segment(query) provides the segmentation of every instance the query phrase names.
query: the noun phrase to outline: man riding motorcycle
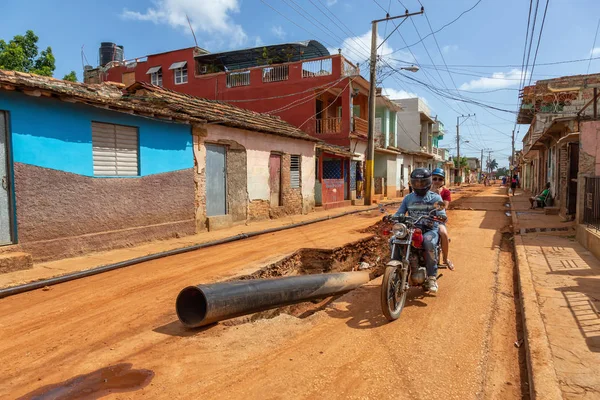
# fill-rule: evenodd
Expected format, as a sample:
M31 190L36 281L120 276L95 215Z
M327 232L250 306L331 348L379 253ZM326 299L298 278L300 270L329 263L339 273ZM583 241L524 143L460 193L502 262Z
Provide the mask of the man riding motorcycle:
M435 208L434 204L443 201L440 195L430 191L432 184L432 173L426 168L417 168L410 174L410 180L413 191L404 198L398 210L393 217L400 219L407 214L412 218L417 218L423 215L427 215ZM425 261L428 278L426 286L430 292L435 293L438 291L437 277L438 264L436 254L436 250L439 239L439 223L434 223L433 226L425 226L421 227L423 234L423 247L425 250ZM446 214L443 209L436 212L438 219L446 220Z

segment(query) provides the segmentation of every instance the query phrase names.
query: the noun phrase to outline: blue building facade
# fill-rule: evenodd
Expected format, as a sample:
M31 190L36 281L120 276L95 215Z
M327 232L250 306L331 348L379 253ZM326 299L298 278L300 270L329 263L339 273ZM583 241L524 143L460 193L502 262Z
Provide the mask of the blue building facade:
M10 241L30 250L39 259L69 256L91 250L101 250L144 241L195 233L195 194L192 128L189 124L168 122L42 96L32 96L16 91L0 91L0 111L3 115L6 147L5 152L10 219ZM93 132L98 126L110 133L99 131ZM125 172L111 173L112 169Z

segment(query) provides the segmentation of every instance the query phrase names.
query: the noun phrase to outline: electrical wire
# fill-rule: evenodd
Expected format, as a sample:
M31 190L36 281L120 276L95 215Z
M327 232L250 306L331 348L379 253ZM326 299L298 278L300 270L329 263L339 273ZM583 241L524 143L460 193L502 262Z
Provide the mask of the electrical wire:
M536 49L532 66L529 80L528 85L530 85L533 77L533 74L535 67L538 53L540 44L545 22L547 10L548 10L549 0L546 0L546 4L545 7L542 21L539 33Z
M594 51L598 34L598 31L600 27L600 18L599 18L593 44L592 48L590 52L590 56L586 73L587 75L589 72L590 66L591 64L593 54L594 56ZM600 57L596 57L599 58L600 58Z
M434 32L432 33L438 33L447 27L451 25L460 19L462 16L471 11L480 4L482 0L478 0L472 7L464 11L458 16L453 20L446 24L441 27ZM430 34L429 34L424 37L418 41L414 43L403 48L400 48L389 54L393 54L400 51L414 46L430 36L432 35Z

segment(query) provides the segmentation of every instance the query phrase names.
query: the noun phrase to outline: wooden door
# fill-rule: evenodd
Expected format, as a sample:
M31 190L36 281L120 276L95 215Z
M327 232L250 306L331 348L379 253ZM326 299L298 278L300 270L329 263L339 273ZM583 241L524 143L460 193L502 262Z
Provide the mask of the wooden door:
M270 196L270 203L271 207L277 207L281 205L281 154L271 154L269 161L269 174Z
M567 195L567 204L568 214L573 215L576 213L577 197L577 179L578 175L579 155L579 143L570 143L568 146L568 153L569 167L568 172Z

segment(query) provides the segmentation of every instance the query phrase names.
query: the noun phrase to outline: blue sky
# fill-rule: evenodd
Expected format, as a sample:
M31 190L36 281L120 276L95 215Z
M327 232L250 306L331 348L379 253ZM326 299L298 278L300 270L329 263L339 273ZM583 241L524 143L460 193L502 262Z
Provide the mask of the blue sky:
M404 5L412 12L420 9L419 0L265 0L126 0L97 2L32 0L26 3L13 1L3 3L3 22L0 26L0 37L6 40L31 28L40 38L40 47L52 46L57 62L56 76L60 78L73 69L82 78L81 48L91 64L96 65L98 45L102 41L113 41L125 46L126 59L194 45L184 14L191 18L200 46L210 51L215 51L315 38L332 50L341 48L344 55L360 63L364 71L370 37L371 20L384 17L387 10L393 15L404 13ZM415 63L423 67L416 73L406 72L407 76L445 90L498 91L487 93L458 92L462 96L503 109L516 109L529 4L527 0L482 0L474 9L437 34L427 38L420 44L401 50L431 32L426 17L417 16L403 24L380 49L385 62L395 68ZM441 144L455 153L456 112L477 114L461 125L461 137L470 142L461 144L461 154L478 157L482 148L490 148L500 165L506 165L510 149L510 137L515 114L464 104L439 97L421 85L395 73L379 83L390 97L405 97L414 94L425 98L433 111L445 124L448 132ZM600 13L600 3L596 0L550 0L537 60L537 64L590 57ZM432 27L436 30L473 6L478 0L421 0ZM587 73L588 61L548 66L536 65L533 80L565 75ZM534 52L545 3L540 0L534 44ZM391 23L379 25L380 37L390 33L395 26ZM600 59L592 61L589 73L600 72ZM393 71L385 66L377 72L384 77ZM600 58L600 38L594 54ZM527 128L522 125L519 140ZM445 70L444 59L452 73Z

